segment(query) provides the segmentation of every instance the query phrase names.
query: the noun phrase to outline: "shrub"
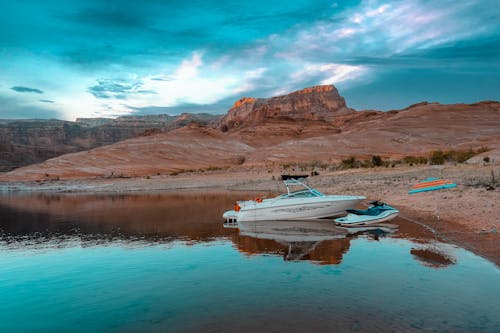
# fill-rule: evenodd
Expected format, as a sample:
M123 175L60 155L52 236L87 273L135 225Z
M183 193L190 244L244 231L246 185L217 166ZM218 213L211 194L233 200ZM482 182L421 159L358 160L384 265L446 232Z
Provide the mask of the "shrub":
M378 167L378 166L382 166L383 162L381 157L378 155L373 155L371 159L371 161L372 165Z
M427 164L428 160L426 157L422 156L413 156L409 155L411 156L406 156L403 158L403 162L410 165L425 164Z
M458 162L459 163L463 163L475 155L476 155L476 152L472 150L468 150L470 151L450 151L450 159L452 159Z
M445 160L445 156L443 152L440 150L436 151L431 152L430 158L429 158L431 166L432 165L440 165L444 164Z
M342 161L342 168L347 169L351 168L355 168L357 163L356 158L352 156L347 159L343 160Z
M490 158L487 156L483 158L483 160L485 163L489 163L490 162Z

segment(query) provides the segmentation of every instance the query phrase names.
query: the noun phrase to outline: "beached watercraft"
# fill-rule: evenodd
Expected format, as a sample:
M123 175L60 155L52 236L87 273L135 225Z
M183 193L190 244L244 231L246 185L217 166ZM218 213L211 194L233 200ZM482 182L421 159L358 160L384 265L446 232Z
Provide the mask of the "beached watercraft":
M350 209L345 210L349 214L334 220L338 225L343 226L355 226L366 225L384 222L394 219L399 213L398 210L385 203L378 201L374 201L368 209L364 210Z
M251 221L284 220L293 220L314 219L335 216L344 213L349 207L353 207L366 198L362 196L334 195L326 195L308 186L299 180L295 179L288 179L283 181L287 189L287 193L269 199L257 198L254 200L242 201L238 201L233 210L227 211L223 214L223 218L228 222ZM301 190L291 191L290 187L301 187Z

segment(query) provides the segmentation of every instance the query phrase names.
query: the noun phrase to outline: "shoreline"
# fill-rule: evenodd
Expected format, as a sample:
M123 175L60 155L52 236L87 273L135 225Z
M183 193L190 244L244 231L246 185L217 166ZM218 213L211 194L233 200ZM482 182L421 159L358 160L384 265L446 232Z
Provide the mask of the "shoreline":
M459 165L455 166L429 166L363 169L353 169L338 171L319 170L320 175L308 178L307 183L325 193L363 195L370 199L380 199L398 208L401 212L400 216L410 221L419 223L433 230L438 236L446 239L491 261L500 267L500 219L500 188L493 182L492 177L500 180L500 166L480 166ZM255 192L260 196L284 191L278 176L282 173L309 173L304 171L255 169L239 169L198 173L189 173L172 176L102 179L84 179L59 181L0 183L0 195L47 194L138 194L146 192L156 192L217 191L234 193L241 192ZM435 177L448 179L458 184L456 188L422 193L411 195L407 193L411 186L428 177Z

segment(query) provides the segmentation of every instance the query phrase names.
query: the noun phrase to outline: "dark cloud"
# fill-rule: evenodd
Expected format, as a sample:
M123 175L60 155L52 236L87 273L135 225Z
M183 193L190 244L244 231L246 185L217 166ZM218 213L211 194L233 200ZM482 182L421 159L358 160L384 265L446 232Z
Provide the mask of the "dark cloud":
M10 89L13 90L17 92L24 93L33 93L42 94L43 92L42 90L34 88L27 87L21 86L14 86Z
M45 103L55 103L55 102L51 100L41 99L38 101Z
M476 40L468 40L458 41L454 43L445 44L434 48L422 50L414 50L411 54L414 58L425 59L459 60L469 61L490 62L493 60L500 66L500 36L491 36L493 37Z
M97 85L92 86L88 88L88 92L89 92L97 98L102 99L114 98L121 99L126 99L127 95L132 92L140 86L140 83L128 83L120 81L108 80L99 80ZM155 92L149 91L142 91L150 94Z
M135 10L126 7L128 6L124 3L119 6L113 6L101 8L85 8L73 15L68 16L71 21L93 26L101 26L105 28L116 27L121 28L146 28L149 20L146 15L141 15L141 8L135 8Z
M169 112L200 111L224 113L240 96L269 97L279 91L286 92L321 83L332 74L325 72L294 76L295 73L307 72L307 67L334 64L355 65L363 68L363 76L346 78L360 87L356 89L341 81L336 86L346 91L348 101L359 107L391 108L409 105L429 93L429 99L448 101L464 96L471 100L489 95L489 99L498 98L498 84L491 80L500 70L500 45L498 16L494 9L497 2L485 0L431 2L426 0L389 2L381 0L326 1L296 0L256 1L114 0L88 0L46 1L41 5L32 0L23 2L11 2L0 11L0 67L4 68L2 79L7 88L20 82L42 87L51 86L51 97L58 101L72 84L76 90L90 78L138 78L139 82L113 79L100 80L91 86L75 92L81 94L90 93L106 105L106 100L120 100L117 104L124 105L131 96L141 99L141 105L148 105L147 96L157 92L141 87L141 77L161 81L176 80L175 70L195 52L202 54L203 64L197 69L199 77L216 82L220 76L248 83L240 86L241 95L227 97L234 89L225 86L222 95L203 100L224 99L211 106L185 103L173 108L168 108ZM53 101L35 99L43 90L17 86L12 88L26 104L33 103L50 107ZM245 73L259 68L265 68L265 73L259 78L245 78ZM458 72L478 84L464 84L468 89L460 88ZM170 96L176 101L193 102L198 98ZM157 112L161 106L153 106L136 112ZM39 80L32 81L33 69L38 69ZM362 18L355 22L356 15Z

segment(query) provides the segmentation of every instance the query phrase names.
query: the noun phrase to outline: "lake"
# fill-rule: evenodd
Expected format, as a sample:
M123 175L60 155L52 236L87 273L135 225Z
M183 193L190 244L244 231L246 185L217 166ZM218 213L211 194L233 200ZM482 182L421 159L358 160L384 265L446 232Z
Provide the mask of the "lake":
M398 218L394 228L376 228L339 233L330 221L307 224L256 224L238 228L224 228L221 216L238 199L255 197L250 193L206 193L180 192L176 194L167 193L110 195L40 194L0 195L0 332L249 332L253 331L270 332L338 331L357 332L500 332L500 269L494 264L460 247L445 242L423 226Z

